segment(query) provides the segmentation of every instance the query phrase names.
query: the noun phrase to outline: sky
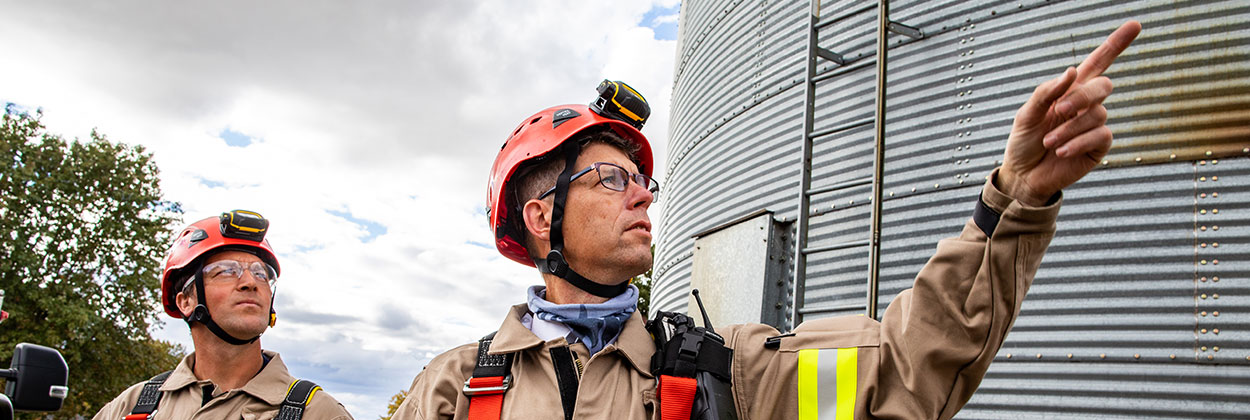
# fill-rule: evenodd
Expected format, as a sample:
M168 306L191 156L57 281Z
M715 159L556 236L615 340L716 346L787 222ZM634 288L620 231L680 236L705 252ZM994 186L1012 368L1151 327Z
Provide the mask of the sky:
M414 377L434 355L497 329L510 305L523 302L525 287L542 282L536 271L501 257L494 248L484 209L488 170L508 131L529 115L552 105L590 102L601 79L624 80L646 96L653 109L644 133L651 140L658 168L666 167L669 106L675 60L679 0L619 1L546 0L515 2L409 0L362 2L208 2L196 3L117 1L101 2L7 2L0 16L0 101L42 111L49 132L86 140L94 127L113 141L144 146L159 166L165 199L182 203L185 224L232 209L254 210L271 220L270 239L282 267L275 303L279 322L261 338L263 347L280 352L293 375L318 382L360 420L382 416L390 396L409 387ZM161 313L152 335L193 348L185 324ZM656 224L662 211L658 202L649 213Z

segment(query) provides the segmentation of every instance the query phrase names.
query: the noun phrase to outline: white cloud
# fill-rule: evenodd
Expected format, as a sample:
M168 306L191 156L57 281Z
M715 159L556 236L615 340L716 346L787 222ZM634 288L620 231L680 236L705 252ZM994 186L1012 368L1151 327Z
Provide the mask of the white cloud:
M360 3L220 2L185 5L131 1L100 3L19 2L7 5L0 17L0 52L7 62L0 70L0 100L44 109L50 131L84 139L94 126L116 141L145 145L156 156L166 197L183 203L188 223L234 207L259 211L273 221L270 237L281 258L282 274L278 288L279 325L262 338L265 347L280 351L294 373L319 382L361 419L380 416L390 395L405 388L431 355L495 330L510 304L522 302L525 287L540 280L533 270L500 257L493 248L483 209L488 168L507 131L538 109L562 103L588 103L603 77L626 81L645 94L654 109L645 133L652 139L658 168L665 162L675 42L655 40L653 30L637 25L652 6L672 7L676 1L630 2L548 0L532 2L472 2L402 1ZM191 345L183 322L170 320L156 336ZM330 212L381 224L386 232L368 241L365 227ZM247 147L230 147L218 135L227 129L253 139Z
M659 16L654 19L652 27L657 27L663 24L670 23L678 23L679 19L679 14L675 14L665 15Z

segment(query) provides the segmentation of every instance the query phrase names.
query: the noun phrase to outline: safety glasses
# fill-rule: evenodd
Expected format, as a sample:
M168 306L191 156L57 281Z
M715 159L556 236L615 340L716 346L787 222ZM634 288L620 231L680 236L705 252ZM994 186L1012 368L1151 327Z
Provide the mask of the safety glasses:
M611 190L621 192L625 191L630 180L651 192L653 196L653 202L659 201L659 193L660 189L658 181L644 174L632 173L617 165L605 162L595 162L591 166L577 172L570 177L570 182L592 171L596 172L600 178L600 184ZM555 187L552 187L537 198L542 199L555 192Z
M261 262L253 262L246 266L242 263L232 260L222 260L203 266L202 273L204 281L210 283L232 283L242 278L245 271L249 272L255 279L264 283L272 289L277 279L277 274L275 269L268 264Z

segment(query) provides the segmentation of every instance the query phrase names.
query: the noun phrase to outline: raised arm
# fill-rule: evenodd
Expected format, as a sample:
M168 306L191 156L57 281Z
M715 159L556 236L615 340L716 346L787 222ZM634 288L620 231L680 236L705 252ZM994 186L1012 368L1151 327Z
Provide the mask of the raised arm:
M792 334L770 338L776 331L764 325L746 325L726 330L734 350L734 394L742 418L824 418L835 413L839 418L952 418L975 391L1011 327L1055 229L1060 191L1088 173L1110 149L1111 135L1102 103L1111 91L1111 81L1101 74L1140 32L1140 24L1130 21L1119 28L1078 67L1040 85L1017 113L1005 153L1004 165L995 171L983 189L974 218L966 223L959 237L941 240L935 253L916 278L913 288L900 293L886 310L880 323L863 317L826 318L803 323Z
M1112 134L1106 126L1107 112L1102 103L1112 91L1112 82L1102 74L1142 31L1140 23L1130 20L1116 30L1075 69L1069 68L1060 76L1038 86L1028 100L1017 112L1005 152L999 185L1006 194L1033 206L1044 204L1054 194L1083 177L1105 156L1111 147Z

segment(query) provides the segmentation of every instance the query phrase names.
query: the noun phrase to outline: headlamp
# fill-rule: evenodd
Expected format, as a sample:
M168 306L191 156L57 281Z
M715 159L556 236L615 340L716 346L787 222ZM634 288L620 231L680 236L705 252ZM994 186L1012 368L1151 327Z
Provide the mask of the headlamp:
M267 232L269 222L264 217L257 213L244 210L234 210L220 215L220 227L222 235L229 238L243 239L257 242L261 242Z
M649 105L643 96L623 82L617 81L603 80L597 89L599 96L588 106L598 115L615 119L625 122L640 130L650 115Z

